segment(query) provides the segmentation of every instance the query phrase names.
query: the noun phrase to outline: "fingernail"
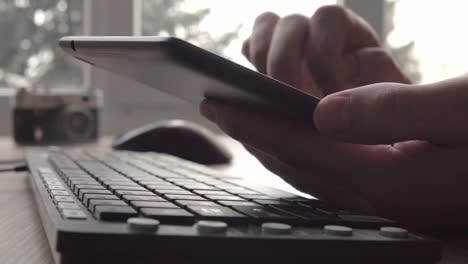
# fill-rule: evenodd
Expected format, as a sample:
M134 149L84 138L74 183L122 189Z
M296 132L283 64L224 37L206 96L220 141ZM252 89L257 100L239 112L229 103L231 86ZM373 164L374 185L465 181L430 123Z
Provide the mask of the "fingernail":
M201 114L211 121L214 122L216 122L216 111L213 106L212 107L209 103L203 102L200 107L200 110Z
M324 98L319 104L316 109L314 115L314 119L316 127L318 128L320 132L327 134L335 135L345 133L350 126L351 121L350 116L349 108L351 96L341 95L333 96L333 95Z

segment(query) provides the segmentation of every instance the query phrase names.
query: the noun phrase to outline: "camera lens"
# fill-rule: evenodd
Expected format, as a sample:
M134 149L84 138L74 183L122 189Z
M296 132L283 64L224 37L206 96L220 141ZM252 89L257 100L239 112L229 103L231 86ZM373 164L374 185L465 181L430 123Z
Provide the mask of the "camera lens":
M74 112L69 114L69 116L68 123L69 121L68 127L76 133L79 134L87 133L86 132L88 129L89 123L88 116L85 114L81 112Z
M75 107L68 107L64 109L63 113L63 117L64 131L67 136L70 140L81 140L88 139L92 135L96 128L96 124L94 116L89 110L74 106Z

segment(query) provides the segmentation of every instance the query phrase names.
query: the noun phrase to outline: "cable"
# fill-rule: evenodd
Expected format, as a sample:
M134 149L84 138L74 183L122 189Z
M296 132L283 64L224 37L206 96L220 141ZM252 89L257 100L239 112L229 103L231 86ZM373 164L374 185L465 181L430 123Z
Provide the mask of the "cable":
M25 164L20 164L22 165L13 166L15 167L5 168L0 168L0 173L3 172L19 172L28 171L29 169L29 167Z
M24 164L26 161L23 159L14 159L12 160L0 160L0 165L9 165Z

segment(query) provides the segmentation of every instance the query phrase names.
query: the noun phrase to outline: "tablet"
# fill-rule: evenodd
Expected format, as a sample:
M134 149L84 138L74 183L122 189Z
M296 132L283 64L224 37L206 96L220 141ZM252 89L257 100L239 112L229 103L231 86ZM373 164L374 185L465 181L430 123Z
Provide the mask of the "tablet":
M313 111L320 99L260 73L252 70L179 39L171 37L152 37L114 36L110 37L98 36L68 36L60 39L59 44L67 53L82 61L117 74L137 81L197 105L206 98L237 105L246 109L266 112L273 115L282 115L289 118L313 121Z

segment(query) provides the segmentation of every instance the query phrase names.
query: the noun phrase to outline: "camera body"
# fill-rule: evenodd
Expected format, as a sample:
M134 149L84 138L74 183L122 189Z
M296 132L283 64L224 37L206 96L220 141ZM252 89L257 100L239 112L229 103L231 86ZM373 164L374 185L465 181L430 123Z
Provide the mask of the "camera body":
M20 144L69 144L91 142L96 141L98 137L98 117L100 102L100 98L99 94L85 94L81 93L73 94L37 94L29 92L25 90L20 90L14 99L13 106L13 131L15 141Z

